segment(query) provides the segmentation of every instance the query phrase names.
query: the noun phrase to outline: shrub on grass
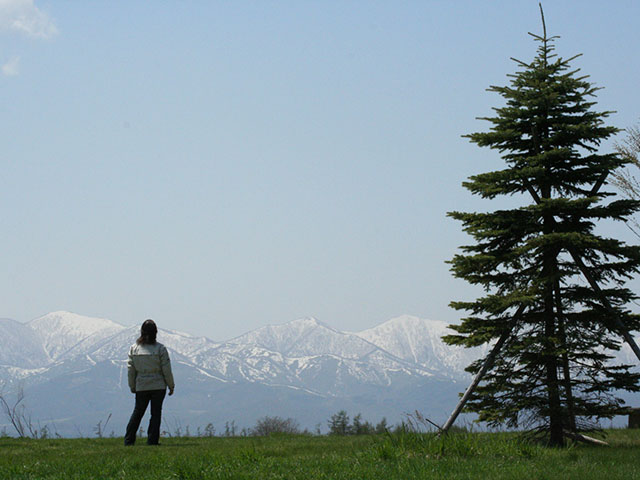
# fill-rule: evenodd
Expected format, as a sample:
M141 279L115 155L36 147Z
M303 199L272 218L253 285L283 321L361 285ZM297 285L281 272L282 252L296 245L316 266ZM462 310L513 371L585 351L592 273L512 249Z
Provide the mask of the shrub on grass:
M278 416L265 416L258 420L255 426L250 430L250 434L254 436L266 436L277 433L292 434L299 434L300 430L298 422L292 418L285 419Z

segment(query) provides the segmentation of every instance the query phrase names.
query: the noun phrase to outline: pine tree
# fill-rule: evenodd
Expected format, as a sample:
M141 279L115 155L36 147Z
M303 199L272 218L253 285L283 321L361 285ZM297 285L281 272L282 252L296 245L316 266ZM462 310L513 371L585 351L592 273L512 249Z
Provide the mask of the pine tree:
M545 437L550 445L563 445L566 436L594 426L598 420L624 412L624 403L614 394L619 388L638 392L640 376L630 371L628 366L612 365L610 352L619 349L625 335L640 328L640 319L625 307L635 296L623 284L640 269L640 248L596 234L596 223L605 220L623 220L640 208L638 200L614 200L611 193L602 190L609 175L626 162L614 153L599 154L599 144L619 131L604 122L611 112L594 111L596 88L569 65L577 56L565 60L554 53L554 37L547 37L543 16L543 36L529 34L540 44L531 63L515 60L519 69L510 76L509 86L490 86L489 91L498 93L506 101L488 120L491 131L467 135L474 144L498 150L506 165L505 169L472 176L462 185L474 194L489 200L504 195L524 198L522 207L483 213L449 212L476 241L451 260L453 275L483 288L486 294L474 301L452 301L452 308L469 312L460 325L451 327L458 333L444 337L448 343L472 347L501 339L501 345L492 367L471 397L466 409L479 413L479 420L494 426L527 427ZM480 371L482 360L467 367L473 373Z

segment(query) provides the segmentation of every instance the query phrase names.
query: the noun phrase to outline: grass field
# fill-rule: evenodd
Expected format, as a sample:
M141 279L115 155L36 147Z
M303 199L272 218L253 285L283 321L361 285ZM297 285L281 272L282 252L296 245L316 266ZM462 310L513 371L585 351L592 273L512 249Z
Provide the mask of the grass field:
M488 479L492 478L519 479L607 479L640 479L640 430L612 430L607 432L608 447L577 445L562 449L550 449L522 442L515 434L499 433L457 433L440 440L432 434L396 434L373 436L290 436L211 438L163 438L160 446L150 447L141 442L133 447L122 447L122 438L108 439L24 439L0 438L0 479L300 479Z

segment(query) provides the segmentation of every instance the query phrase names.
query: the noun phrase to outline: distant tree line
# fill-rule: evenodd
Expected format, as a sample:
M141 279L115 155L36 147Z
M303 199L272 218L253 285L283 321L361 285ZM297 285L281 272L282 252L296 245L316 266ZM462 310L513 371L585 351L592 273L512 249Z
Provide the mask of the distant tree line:
M364 420L359 412L351 422L347 413L344 409L337 413L331 416L328 422L329 430L329 435L359 435L380 434L385 433L388 429L387 421L384 417L378 424L374 425L368 421Z
M234 420L225 422L224 429L218 433L212 423L207 424L204 428L198 427L194 433L188 426L184 428L178 424L169 427L162 432L163 435L171 437L195 436L200 437L208 437L267 436L276 434L310 435L322 435L321 424L316 425L315 430L301 429L298 421L292 418L285 418L278 416L265 416L258 419L253 427L238 428ZM327 422L329 435L368 435L381 434L394 429L403 428L404 423L395 427L387 423L387 419L383 418L375 425L369 421L364 419L360 412L351 419L346 410L341 410L329 418Z
M161 435L168 437L232 437L265 436L282 434L299 435L323 435L321 424L317 424L313 432L308 429L301 429L298 421L292 418L283 418L279 416L265 416L258 419L253 427L238 428L234 420L225 422L223 428L218 431L212 423L192 429L189 425L184 426L177 420L166 422ZM404 422L397 426L389 425L385 417L375 425L361 416L360 412L351 419L345 410L341 410L328 419L327 424L329 428L328 435L369 435L382 434L388 431L401 429L406 427ZM16 436L20 437L37 438L63 437L55 431L55 427L35 425L25 411L9 408L5 398L0 394L0 406L5 407L3 413L12 422L13 434L5 427L0 430L0 437ZM116 433L112 428L108 434L106 428L112 416L110 413L105 419L99 421L93 428L93 433L97 438L116 437ZM139 437L145 436L144 428L140 427ZM78 430L78 438L84 438L85 434ZM16 405L20 404L21 399Z
M199 425L194 432L189 425L183 427L179 419L163 419L164 428L162 432L162 436L173 437L206 437L267 436L275 434L314 435L322 435L321 424L317 424L313 433L307 429L302 430L298 421L292 418L283 418L279 416L265 416L258 419L253 427L238 429L234 420L225 422L223 430L218 434L214 425L210 422L203 428ZM0 437L15 436L33 438L39 438L62 437L55 429L55 424L42 426L32 418L24 403L25 396L24 391L20 389L15 399L10 400L0 387L0 417L4 417L10 423L0 430ZM362 417L360 412L351 419L345 410L341 410L328 419L329 435L362 435L383 434L391 429L385 417L375 425ZM117 436L113 429L107 434L107 427L112 417L110 412L107 417L99 420L92 430L97 438L112 437ZM83 438L84 434L78 429L78 437ZM140 437L144 436L142 425L139 432ZM7 429L8 425L13 431L13 436ZM399 426L394 428L403 428L404 422Z
M178 422L174 425L167 425L168 429L163 430L162 434L171 437L195 436L200 437L208 437L267 436L276 434L310 435L322 435L321 424L317 424L313 432L308 429L301 429L298 421L292 418L285 418L278 416L265 416L258 419L253 427L238 428L234 420L225 422L224 429L218 432L211 422L204 428L198 427L193 433L189 426L183 428ZM346 410L341 410L328 419L329 435L367 435L382 434L393 429L403 428L404 422L396 427L388 424L385 417L375 425L369 421L364 419L360 412L351 419Z

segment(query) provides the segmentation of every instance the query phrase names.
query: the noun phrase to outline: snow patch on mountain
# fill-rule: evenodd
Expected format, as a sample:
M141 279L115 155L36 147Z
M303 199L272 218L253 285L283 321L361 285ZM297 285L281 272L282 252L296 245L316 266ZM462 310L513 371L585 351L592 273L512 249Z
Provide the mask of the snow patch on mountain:
M390 320L370 329L364 330L355 334L382 349L402 359L449 376L460 377L466 376L464 369L471 363L486 354L486 347L479 347L468 349L462 347L446 345L443 341L441 336L453 333L446 322L434 320L422 319L414 316L404 315Z
M14 320L8 319L0 319L0 336L2 348L0 348L0 365L11 366L28 369L31 368L36 368L47 364L50 359L41 342L34 330L27 326Z
M378 348L363 338L351 333L338 331L313 318L305 318L278 325L262 327L230 340L229 344L256 345L272 351L276 351L290 358L306 357L321 355L333 355L343 358L357 359L364 358Z
M74 354L84 353L91 349L94 344L124 329L124 326L107 319L84 316L64 311L50 313L30 321L26 325L34 330L50 360L55 361L68 354Z

